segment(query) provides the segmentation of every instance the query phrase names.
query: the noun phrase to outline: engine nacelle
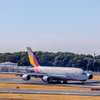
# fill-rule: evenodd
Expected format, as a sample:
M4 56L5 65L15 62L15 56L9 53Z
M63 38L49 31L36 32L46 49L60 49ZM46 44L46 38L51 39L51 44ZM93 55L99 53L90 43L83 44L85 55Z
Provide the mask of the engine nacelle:
M27 81L31 79L31 76L26 74L25 73L22 77L23 80Z
M88 77L88 79L92 79L93 78L92 71L85 71Z
M88 79L92 79L93 77L93 75L88 73L87 72Z
M51 82L52 81L51 77L47 76L44 76L42 79L42 81L47 82Z

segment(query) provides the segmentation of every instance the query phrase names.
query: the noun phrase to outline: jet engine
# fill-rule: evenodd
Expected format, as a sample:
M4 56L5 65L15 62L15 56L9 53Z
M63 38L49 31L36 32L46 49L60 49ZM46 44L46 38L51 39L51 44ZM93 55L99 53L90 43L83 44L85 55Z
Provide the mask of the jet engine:
M27 81L31 79L31 76L26 74L25 73L22 77L23 80Z
M92 79L93 78L92 71L85 71L86 75L87 73L88 79Z
M44 76L42 79L42 81L47 82L51 82L52 81L51 77L47 76Z
M88 73L87 72L88 79L92 79L93 77L93 75Z

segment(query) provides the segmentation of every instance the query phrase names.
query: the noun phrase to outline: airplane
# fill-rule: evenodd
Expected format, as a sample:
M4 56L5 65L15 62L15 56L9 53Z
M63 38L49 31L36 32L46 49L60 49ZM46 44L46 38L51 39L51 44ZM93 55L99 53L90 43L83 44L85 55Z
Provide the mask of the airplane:
M40 78L41 78L43 82L46 82L50 84L51 83L62 83L60 82L66 83L70 80L79 81L81 81L84 86L86 80L88 79L92 79L93 77L92 72L86 72L83 70L79 68L63 67L56 67L44 66L40 66L37 60L30 47L27 47L28 55L31 67L29 70L31 71L32 69L32 72L26 72L12 73L13 74L21 76L23 80L27 81L31 79L31 77Z
M42 81L49 83L59 82L63 81L63 83L67 83L68 80L73 80L82 81L82 84L84 84L84 82L88 79L92 79L93 77L92 73L90 72L86 72L83 70L79 68L63 67L56 67L44 66L40 66L30 47L27 47L28 55L32 71L33 69L35 73L32 75L32 73L30 74L24 74L22 77L23 80L30 80L31 78L31 76L36 77L38 77L42 79Z

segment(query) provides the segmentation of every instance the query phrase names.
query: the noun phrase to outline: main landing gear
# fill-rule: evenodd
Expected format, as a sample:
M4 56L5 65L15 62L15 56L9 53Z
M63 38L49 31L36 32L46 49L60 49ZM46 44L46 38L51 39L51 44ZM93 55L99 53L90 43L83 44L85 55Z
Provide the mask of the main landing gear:
M65 80L64 82L63 80L63 84L66 84L69 83Z
M64 81L58 80L54 80L56 81L51 81L47 83L50 84L67 84L67 81L65 79Z

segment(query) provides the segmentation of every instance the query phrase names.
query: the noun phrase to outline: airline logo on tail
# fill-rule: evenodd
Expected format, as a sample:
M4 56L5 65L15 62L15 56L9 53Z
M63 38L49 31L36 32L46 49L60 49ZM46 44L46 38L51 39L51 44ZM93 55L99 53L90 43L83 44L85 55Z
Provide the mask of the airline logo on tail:
M39 65L32 51L30 47L27 47L28 55L31 66L32 67L39 67Z

